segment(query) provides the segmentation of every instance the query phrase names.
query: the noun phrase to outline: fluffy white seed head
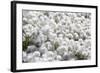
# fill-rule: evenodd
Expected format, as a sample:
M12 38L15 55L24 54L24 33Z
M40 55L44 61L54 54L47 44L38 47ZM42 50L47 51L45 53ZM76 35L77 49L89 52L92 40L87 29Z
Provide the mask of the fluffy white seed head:
M41 46L43 47L40 47L39 51L41 52L39 53L43 53L42 54L47 52L48 51L46 47L45 46Z
M33 56L36 57L40 57L40 52L39 51L35 51L34 53L33 51Z
M62 59L61 55L57 55L56 58L56 60L61 61Z
M37 49L35 45L32 45L28 46L28 47L26 51L28 53L33 52Z

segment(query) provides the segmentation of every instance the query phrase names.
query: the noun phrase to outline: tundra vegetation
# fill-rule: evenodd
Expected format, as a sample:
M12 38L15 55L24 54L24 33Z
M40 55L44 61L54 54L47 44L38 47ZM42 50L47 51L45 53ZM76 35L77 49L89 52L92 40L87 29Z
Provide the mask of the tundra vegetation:
M79 60L87 60L91 59L91 13L81 12L73 12L61 11L63 12L55 11L39 11L23 10L22 15L22 26L23 24L22 31L22 61L23 63L38 62L45 62L58 61L62 61Z

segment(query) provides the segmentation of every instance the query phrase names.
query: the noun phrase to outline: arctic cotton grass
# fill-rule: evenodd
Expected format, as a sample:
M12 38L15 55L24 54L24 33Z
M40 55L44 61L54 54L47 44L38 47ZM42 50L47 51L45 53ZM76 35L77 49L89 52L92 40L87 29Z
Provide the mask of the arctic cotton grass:
M69 12L47 11L33 11L23 10L23 30L22 28L23 34L23 46L22 61L25 63L33 62L37 62L60 61L80 60L86 60L91 59L91 24L91 15L90 13L80 12Z

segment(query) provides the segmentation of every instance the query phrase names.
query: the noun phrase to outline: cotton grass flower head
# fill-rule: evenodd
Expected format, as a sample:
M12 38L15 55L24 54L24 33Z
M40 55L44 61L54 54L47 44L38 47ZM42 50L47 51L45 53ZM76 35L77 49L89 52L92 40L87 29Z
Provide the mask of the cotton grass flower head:
M44 46L46 45L42 45L39 49L40 53L44 54L45 53L48 51L46 47Z
M33 56L36 57L40 57L40 52L39 51L35 51L34 53L33 51Z
M24 25L23 28L24 31L27 36L31 36L33 32L34 29L32 25L30 24L26 24L28 25Z
M35 45L30 45L29 47L28 45L26 52L28 53L36 51L36 49L37 49Z
M61 55L57 55L56 58L57 61L61 61L62 60L62 56Z

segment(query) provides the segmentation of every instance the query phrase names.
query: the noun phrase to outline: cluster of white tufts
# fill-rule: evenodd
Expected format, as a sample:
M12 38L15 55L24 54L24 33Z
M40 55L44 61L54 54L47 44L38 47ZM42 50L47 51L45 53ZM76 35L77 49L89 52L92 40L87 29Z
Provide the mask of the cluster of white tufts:
M87 60L91 58L91 13L79 12L67 12L49 11L33 11L23 10L23 30L22 28L23 36L23 48L22 61L26 63L33 62L42 62L61 61L78 60Z

